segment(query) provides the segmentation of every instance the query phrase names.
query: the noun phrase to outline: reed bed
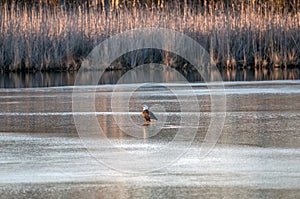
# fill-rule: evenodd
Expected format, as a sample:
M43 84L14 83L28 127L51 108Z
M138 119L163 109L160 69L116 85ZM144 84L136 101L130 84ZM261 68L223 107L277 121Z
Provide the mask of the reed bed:
M208 51L212 58L219 67L231 68L240 67L252 67L256 68L267 67L300 67L300 8L298 0L293 2L291 10L286 9L276 10L274 5L265 3L257 3L262 1L241 1L235 0L228 6L221 2L213 3L206 1L201 5L174 2L162 4L119 6L108 11L92 5L67 8L60 6L31 6L5 3L0 6L0 71L26 71L77 70L83 60L94 47L107 38L113 35L133 28L152 27L162 27L172 29L187 34L197 41ZM158 57L158 61L170 66L179 68L184 65L184 61L169 52L157 52L149 49L150 56ZM125 55L116 62L112 68L133 67L146 61L139 57L139 52L132 52Z

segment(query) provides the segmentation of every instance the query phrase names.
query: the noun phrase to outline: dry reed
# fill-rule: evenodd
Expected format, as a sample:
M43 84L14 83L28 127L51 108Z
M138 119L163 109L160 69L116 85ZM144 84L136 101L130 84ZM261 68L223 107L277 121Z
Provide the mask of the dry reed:
M162 5L134 6L130 7L122 6L107 12L96 7L88 7L82 6L70 8L45 6L34 6L29 9L26 5L12 4L4 4L0 6L0 71L38 71L61 70L75 70L79 68L82 61L95 46L105 39L117 33L134 28L149 27L164 27L182 32L190 36L200 43L210 54L212 58L218 66L229 68L236 67L279 67L300 66L300 7L297 0L293 5L293 11L284 9L278 13L271 4L258 4L254 1L240 1L236 0L229 6L221 2L217 3L209 3L205 0L203 5L193 6L186 3L179 3L175 1ZM184 64L174 55L167 52L160 52L161 61L170 66L179 67ZM136 66L138 57L135 51L126 55L120 65ZM140 64L143 60L138 62Z

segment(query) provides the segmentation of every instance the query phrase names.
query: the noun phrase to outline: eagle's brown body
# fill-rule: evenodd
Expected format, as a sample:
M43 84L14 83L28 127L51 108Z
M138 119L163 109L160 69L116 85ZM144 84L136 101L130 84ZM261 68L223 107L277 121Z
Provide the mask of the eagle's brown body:
M157 119L153 113L149 110L147 105L144 105L143 108L142 114L143 118L147 121L145 122L151 122L151 118L152 119L158 120Z
M143 118L147 121L150 122L151 120L149 110L143 110L142 113Z

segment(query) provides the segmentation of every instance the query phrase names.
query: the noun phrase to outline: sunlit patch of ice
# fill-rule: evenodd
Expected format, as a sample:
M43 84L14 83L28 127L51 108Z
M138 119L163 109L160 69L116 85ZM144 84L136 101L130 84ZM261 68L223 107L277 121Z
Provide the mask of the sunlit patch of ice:
M299 188L299 177L300 169L298 165L300 154L300 150L296 148L265 148L249 146L235 145L218 145L204 158L200 157L201 144L193 144L185 154L175 162L167 167L161 170L150 173L138 175L133 175L111 170L94 159L83 147L79 138L53 137L25 134L8 134L2 133L0 139L2 143L8 143L14 141L24 141L23 146L23 151L18 151L6 153L4 147L1 152L7 155L0 157L0 183L49 183L53 182L57 183L70 182L74 183L101 182L111 183L124 182L136 185L143 184L143 186L155 186L162 183L166 186L237 186L268 188L287 188L292 189ZM115 147L134 152L145 153L150 152L163 146L166 143L136 141L132 140L112 140ZM111 149L103 149L98 152L103 153L105 158L118 158L118 152ZM35 145L35 151L27 151L25 150ZM25 154L25 159L19 159L17 155ZM183 147L178 143L177 148ZM43 152L38 151L44 148Z
M86 115L87 116L94 115L98 116L103 115L122 115L126 116L135 115L141 115L141 112L0 112L0 115L11 116L63 116L82 115ZM165 113L158 112L154 113L158 116L159 115L173 116L190 115L197 114L199 113L187 112L169 112Z
M22 103L17 101L12 101L10 102L0 102L0 104L17 104Z

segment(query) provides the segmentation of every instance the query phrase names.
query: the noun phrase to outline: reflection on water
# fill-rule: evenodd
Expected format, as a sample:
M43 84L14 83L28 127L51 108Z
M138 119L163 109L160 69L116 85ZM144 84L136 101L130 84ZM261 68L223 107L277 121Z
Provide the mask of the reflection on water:
M18 73L0 74L0 88L19 88L42 87L65 86L73 86L76 78L77 72L71 72L34 73ZM300 71L298 68L288 69L284 69L276 68L272 70L268 69L253 69L235 70L237 69L222 70L221 73L222 79L225 81L248 81L271 80L291 80L300 79ZM127 72L119 70L120 71L107 71L103 73L102 77L99 82L101 84L116 84L121 77ZM160 70L152 70L148 72L155 78L158 78L164 82L169 82L175 79L179 79L174 73L168 70L158 71ZM204 80L201 77L197 72L185 71L180 71L189 82L200 82ZM138 80L144 77L133 73L130 73L133 82L142 82ZM86 72L81 76L89 81L91 72ZM154 79L153 79L152 82L158 82Z
M65 86L69 86L74 85L75 77L76 79L77 72L72 71L70 72L59 72L43 73L39 72L33 73L11 73L5 74L7 73L0 74L0 88L23 88L40 87L44 87Z
M221 71L221 74L224 81L253 81L274 80L293 80L300 79L300 71L298 68L290 69L286 69L276 68L272 70L264 68L265 69L258 70L260 69L255 69L235 70L236 69L230 70L225 70Z

